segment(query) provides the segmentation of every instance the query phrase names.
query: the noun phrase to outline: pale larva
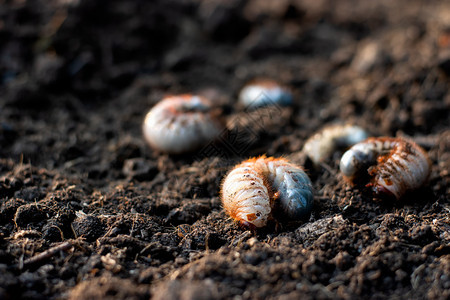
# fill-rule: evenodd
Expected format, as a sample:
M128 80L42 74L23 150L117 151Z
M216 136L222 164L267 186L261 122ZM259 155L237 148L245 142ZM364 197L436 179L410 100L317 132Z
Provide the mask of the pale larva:
M223 182L221 192L221 197L224 208L229 215L243 226L252 229L263 227L267 225L268 221L277 219L275 215L294 220L305 218L310 214L313 202L313 193L311 181L302 168L282 158L276 158L263 156L258 158L253 158L245 161L238 165L228 173Z
M178 154L195 150L216 138L224 128L223 122L219 120L220 110L213 108L210 102L204 97L187 94L166 97L153 107L146 116L143 126L143 130L144 136L149 145L157 150L173 154Z
M317 165L329 158L337 148L346 148L366 139L368 136L367 132L359 126L347 124L348 125L334 125L326 127L308 139L304 145L303 152L311 159L313 163Z
M244 86L239 95L239 104L247 108L255 108L272 105L287 106L291 105L293 101L291 91L290 93L289 89L281 85L275 81L267 79L259 79L251 82Z
M362 142L355 145L344 154L340 162L340 169L348 180L354 183L358 183L362 180L367 181L369 175L370 181L366 186L371 188L376 195L383 196L393 196L398 199L408 190L412 190L417 188L424 184L428 177L431 169L430 161L425 151L419 146L411 141L400 138L378 137L380 138L369 138Z

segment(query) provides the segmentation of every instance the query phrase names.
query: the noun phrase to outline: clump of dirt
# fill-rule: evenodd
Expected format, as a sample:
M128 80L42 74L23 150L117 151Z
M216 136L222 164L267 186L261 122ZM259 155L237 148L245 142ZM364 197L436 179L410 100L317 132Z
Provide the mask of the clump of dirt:
M450 205L450 125L449 58L450 5L442 1L336 1L189 0L127 1L123 0L11 1L0 2L0 270L0 299L132 299L287 298L360 299L374 298L443 299L450 298ZM432 164L431 176L425 186L396 202L377 201L367 190L349 187L338 170L341 149L316 168L301 151L306 139L327 125L348 121L366 129L373 135L409 137L428 151ZM314 209L308 221L282 224L278 231L270 227L253 232L241 230L222 210L219 194L221 181L230 168L244 159L261 154L284 156L306 168L315 189ZM218 140L193 154L170 156L147 147L140 129L146 112L165 95L187 92L207 95L221 108L230 128ZM246 111L236 105L240 87L254 78L272 78L291 88L295 102L291 107Z

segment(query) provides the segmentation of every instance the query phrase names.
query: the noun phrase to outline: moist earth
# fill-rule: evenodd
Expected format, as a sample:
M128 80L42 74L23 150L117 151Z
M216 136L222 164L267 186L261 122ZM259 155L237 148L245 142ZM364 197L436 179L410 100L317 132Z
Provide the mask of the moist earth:
M152 1L90 0L0 1L0 299L388 299L446 299L450 298L450 207L449 203L450 137L450 3L446 1L362 1L164 0ZM397 201L375 199L367 189L348 186L338 169L342 148L316 168L301 151L306 139L328 124L350 122L366 129L374 136L395 136L411 138L428 152L433 167L426 185ZM222 179L229 169L246 158L259 155L283 156L305 167L315 190L314 208L308 220L284 223L253 232L240 228L222 209L219 192ZM141 128L145 113L166 94L197 93L210 97L221 110L230 130L198 152L172 156L150 149L143 140ZM290 107L248 111L237 106L238 90L251 79L272 78L291 88L295 103Z

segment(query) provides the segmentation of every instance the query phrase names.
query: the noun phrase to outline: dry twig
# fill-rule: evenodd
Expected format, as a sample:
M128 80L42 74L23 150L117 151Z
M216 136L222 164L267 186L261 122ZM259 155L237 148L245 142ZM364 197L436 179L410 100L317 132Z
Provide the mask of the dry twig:
M45 251L25 260L22 265L18 268L20 269L34 265L42 263L42 262L60 252L60 251L64 251L69 249L73 246L71 242L67 241L66 241Z

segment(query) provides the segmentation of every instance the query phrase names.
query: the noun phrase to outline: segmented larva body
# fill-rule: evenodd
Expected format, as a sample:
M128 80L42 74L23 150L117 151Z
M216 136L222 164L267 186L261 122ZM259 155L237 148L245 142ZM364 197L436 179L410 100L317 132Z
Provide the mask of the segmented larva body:
M370 138L353 146L343 156L340 163L340 168L347 179L354 183L360 181L359 179L369 176L371 181L365 186L371 187L376 195L393 196L399 199L408 190L412 190L417 188L424 184L428 177L431 170L431 163L424 149L411 141L400 138L379 137L377 138Z
M346 124L348 125L334 125L326 127L322 130L311 137L307 140L303 148L303 152L317 165L330 157L337 148L346 148L364 140L368 137L368 133L361 127L354 125Z
M239 95L239 104L247 108L256 108L260 107L273 105L288 106L292 104L293 98L291 93L288 88L281 85L275 81L267 79L259 79L251 82L244 86Z
M244 226L252 229L266 226L268 221L275 219L274 214L277 211L289 219L300 219L309 215L311 211L313 202L313 193L311 181L302 168L282 158L276 158L263 156L258 158L253 158L245 161L238 165L228 173L223 182L221 192L221 197L224 208L230 216Z
M220 134L224 127L224 125L219 118L220 111L212 107L211 103L204 97L187 94L171 96L165 98L155 105L147 114L143 126L143 130L144 136L149 145L154 148L161 151L173 154L178 154L191 151L196 149L215 139Z

